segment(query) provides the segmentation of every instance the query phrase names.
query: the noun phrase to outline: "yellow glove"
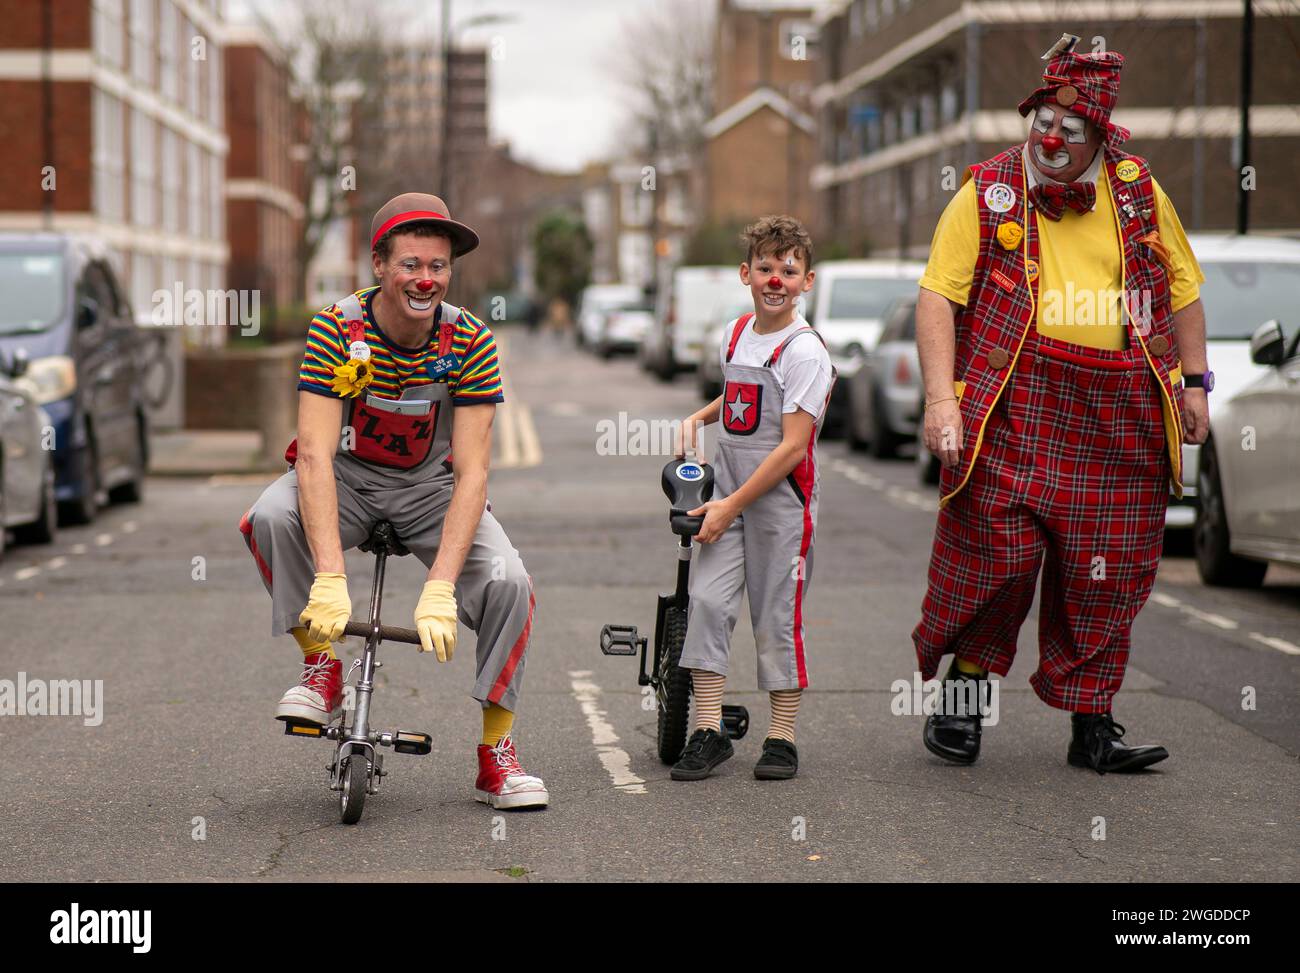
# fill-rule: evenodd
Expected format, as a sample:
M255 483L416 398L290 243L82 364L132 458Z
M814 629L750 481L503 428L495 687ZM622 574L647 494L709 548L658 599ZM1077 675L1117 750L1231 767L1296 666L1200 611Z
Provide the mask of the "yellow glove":
M439 663L451 660L455 648L457 636L457 608L453 583L442 580L431 580L426 582L416 607L414 616L416 627L421 639L423 652L436 651Z
M338 641L343 635L345 626L349 620L352 608L345 575L340 573L317 572L310 592L308 604L300 616L300 623L308 628L309 637L314 641Z

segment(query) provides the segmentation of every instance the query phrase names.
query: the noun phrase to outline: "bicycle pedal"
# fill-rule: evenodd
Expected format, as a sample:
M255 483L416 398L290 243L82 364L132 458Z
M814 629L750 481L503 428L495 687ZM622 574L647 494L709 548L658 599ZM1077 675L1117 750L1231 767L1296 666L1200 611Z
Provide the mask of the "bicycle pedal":
M749 715L746 707L739 705L723 705L722 710L722 728L726 735L731 739L739 740L746 735L749 724Z
M295 720L285 720L285 735L305 737L314 737L318 738L323 736L325 732L324 728L318 724L294 721Z
M431 752L432 744L432 739L429 734L417 732L399 730L393 737L393 748L395 752L417 755L426 755Z
M603 654L617 656L635 656L644 639L638 637L637 628L633 625L605 624L602 629L600 637L600 646Z

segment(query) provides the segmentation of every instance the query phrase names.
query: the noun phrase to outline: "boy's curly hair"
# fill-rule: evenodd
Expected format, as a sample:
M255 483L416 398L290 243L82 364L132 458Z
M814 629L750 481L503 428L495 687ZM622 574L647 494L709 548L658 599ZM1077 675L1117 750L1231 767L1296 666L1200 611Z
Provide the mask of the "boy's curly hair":
M763 217L746 227L740 238L740 243L747 248L746 263L753 263L755 256L769 255L778 257L793 250L793 256L804 261L805 271L811 268L813 255L813 246L810 235L799 221L790 216L775 215Z

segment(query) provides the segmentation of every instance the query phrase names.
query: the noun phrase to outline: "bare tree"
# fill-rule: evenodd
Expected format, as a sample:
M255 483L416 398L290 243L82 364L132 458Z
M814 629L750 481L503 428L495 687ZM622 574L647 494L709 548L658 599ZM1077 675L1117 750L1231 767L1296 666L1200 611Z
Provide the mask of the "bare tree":
M649 152L669 154L697 152L704 142L702 127L713 114L714 24L714 5L696 0L665 0L626 18L620 40L604 59L607 72L619 83L628 115L620 133L620 143L637 145Z
M377 0L292 0L274 5L274 20L262 13L263 28L276 37L289 56L295 76L294 92L303 107L306 198L298 252L296 294L305 295L308 270L333 222L356 211L353 193L358 184L357 119L373 117L380 103L386 59L381 42Z

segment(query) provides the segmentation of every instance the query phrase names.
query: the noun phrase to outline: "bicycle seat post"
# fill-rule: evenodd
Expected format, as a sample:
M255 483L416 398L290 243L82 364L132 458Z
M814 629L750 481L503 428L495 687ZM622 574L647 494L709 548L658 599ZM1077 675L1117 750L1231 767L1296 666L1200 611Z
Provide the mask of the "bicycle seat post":
M375 555L375 567L368 620L370 632L367 638L361 665L361 675L356 688L355 713L351 737L360 740L369 738L369 706L373 689L373 677L377 663L375 658L379 637L380 615L386 560L398 545L392 526L388 521L381 521L374 525L366 543L361 548Z

